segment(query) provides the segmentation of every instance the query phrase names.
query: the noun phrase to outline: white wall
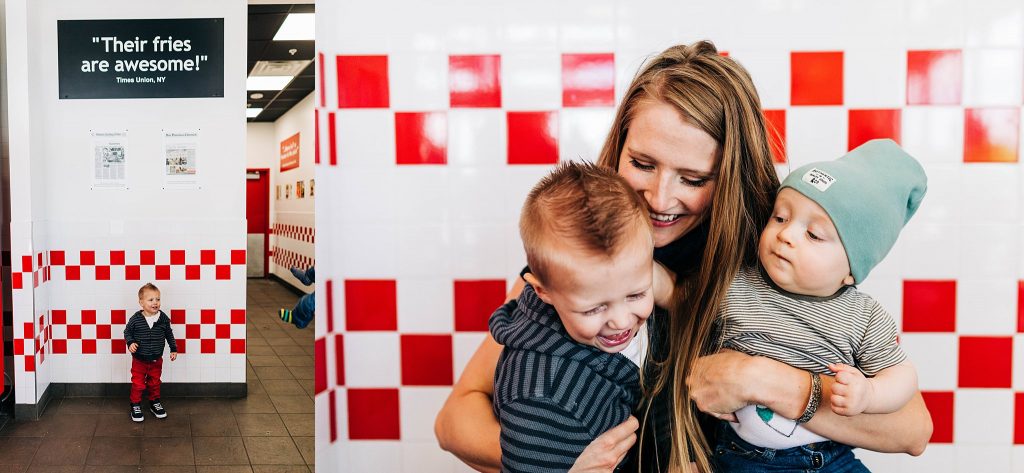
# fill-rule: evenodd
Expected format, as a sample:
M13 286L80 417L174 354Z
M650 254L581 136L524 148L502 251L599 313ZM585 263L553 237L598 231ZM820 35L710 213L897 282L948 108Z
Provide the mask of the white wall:
M137 311L137 288L150 280L163 290L163 310L174 317L175 336L186 340L185 353L176 363L165 365L164 382L245 382L244 339L245 280L244 260L245 234L244 168L245 164L244 92L247 12L244 0L214 2L191 0L176 2L136 1L8 0L8 70L20 72L7 83L8 96L19 98L9 109L18 126L11 129L12 216L13 255L17 272L24 254L37 258L22 289L15 291L15 337L25 339L28 349L15 363L18 375L17 403L35 403L49 382L127 382L129 357L115 349L124 325L117 322L118 310ZM190 18L224 18L224 98L101 100L58 100L56 20ZM162 129L199 129L199 189L185 190L163 189ZM91 190L91 130L127 130L127 190ZM34 339L50 326L53 333L33 359ZM24 322L31 322L34 334L22 333ZM38 386L33 393L24 381L34 378ZM33 274L39 279L40 287L32 287Z

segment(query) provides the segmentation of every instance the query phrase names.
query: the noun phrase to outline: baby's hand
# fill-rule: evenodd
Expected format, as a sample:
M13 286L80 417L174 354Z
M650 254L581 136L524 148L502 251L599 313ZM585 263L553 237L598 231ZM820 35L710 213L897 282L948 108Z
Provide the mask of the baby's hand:
M866 378L858 369L844 364L831 364L828 368L836 373L835 382L832 388L831 404L833 412L845 416L852 416L857 415L865 411L869 405L873 394L873 386L871 380Z
M177 356L177 353L175 352L171 352L170 355L170 359L171 361L175 361Z
M131 343L133 344L129 345L128 349L130 353L134 353L137 351L138 347L138 343Z

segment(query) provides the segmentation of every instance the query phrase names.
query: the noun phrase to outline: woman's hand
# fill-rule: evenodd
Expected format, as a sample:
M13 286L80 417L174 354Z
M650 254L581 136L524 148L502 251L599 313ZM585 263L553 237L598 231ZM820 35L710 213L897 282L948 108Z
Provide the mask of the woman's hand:
M595 473L612 472L621 461L635 442L637 437L635 432L639 427L639 421L631 415L627 420L605 432L593 440L577 459L570 471L572 473Z
M732 413L751 403L752 399L747 396L747 386L752 377L745 374L753 357L731 350L723 350L718 353L702 357L698 359L693 370L687 377L686 382L692 399L700 410L721 419L735 421Z

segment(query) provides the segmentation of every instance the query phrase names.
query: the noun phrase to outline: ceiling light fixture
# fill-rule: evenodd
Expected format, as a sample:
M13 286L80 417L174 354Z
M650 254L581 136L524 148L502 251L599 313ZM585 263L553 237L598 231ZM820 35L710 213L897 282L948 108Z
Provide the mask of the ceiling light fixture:
M278 41L315 40L315 13L293 13L288 15L272 40Z
M247 118L255 118L265 109L261 108L247 108L246 110L246 114Z
M246 81L246 90L282 90L293 78L293 76L249 76Z

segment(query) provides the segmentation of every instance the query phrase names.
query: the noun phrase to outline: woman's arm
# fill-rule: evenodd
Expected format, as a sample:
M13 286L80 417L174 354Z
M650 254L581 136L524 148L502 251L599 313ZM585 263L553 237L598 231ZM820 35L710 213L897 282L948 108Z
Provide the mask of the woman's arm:
M753 357L730 350L724 350L720 353L703 357L687 380L692 397L702 411L712 413L730 413L750 403L765 405L781 415L793 419L801 416L807 404L810 391L810 376L807 372L764 357ZM922 454L932 433L931 418L918 392L902 409L890 414L865 414L849 417L841 416L833 412L828 401L831 397L834 378L822 375L822 402L813 418L805 425L809 430L836 441L858 447L881 452L903 452L915 455Z

